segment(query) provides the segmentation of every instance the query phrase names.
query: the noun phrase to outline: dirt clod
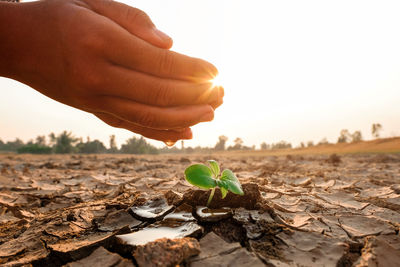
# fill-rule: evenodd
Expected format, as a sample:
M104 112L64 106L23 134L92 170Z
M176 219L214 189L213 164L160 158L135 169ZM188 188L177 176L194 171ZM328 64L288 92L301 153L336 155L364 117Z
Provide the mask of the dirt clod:
M142 246L138 246L134 252L134 256L139 267L155 267L170 266L174 266L179 264L190 257L196 255L200 253L200 245L196 239L186 237L188 238L169 239L165 238L159 239L153 242L148 243Z

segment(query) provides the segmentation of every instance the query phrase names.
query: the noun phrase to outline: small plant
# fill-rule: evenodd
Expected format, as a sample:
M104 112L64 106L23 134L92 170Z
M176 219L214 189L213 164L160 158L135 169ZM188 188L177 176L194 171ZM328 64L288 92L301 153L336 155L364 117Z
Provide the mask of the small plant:
M208 162L210 166L208 166L201 164L195 164L188 167L185 171L185 177L187 181L191 184L203 189L211 189L211 192L207 202L207 207L210 204L215 192L215 188L218 186L221 189L222 199L226 197L228 190L235 194L244 195L240 182L232 171L226 168L221 174L219 164L214 160L209 160Z

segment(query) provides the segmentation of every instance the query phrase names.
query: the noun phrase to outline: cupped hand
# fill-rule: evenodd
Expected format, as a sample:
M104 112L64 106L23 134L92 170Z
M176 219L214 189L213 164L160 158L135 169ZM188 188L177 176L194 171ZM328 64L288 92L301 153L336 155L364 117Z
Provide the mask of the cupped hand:
M13 35L14 46L8 51L13 55L12 62L18 62L10 65L9 77L16 79L30 86L49 97L63 103L94 114L109 125L124 128L149 138L164 141L174 141L193 138L189 126L213 119L214 109L222 103L223 88L215 86L209 81L217 75L217 69L211 64L203 60L186 56L169 50L172 45L172 39L158 30L144 12L115 1L105 0L46 0L37 2L19 4L17 12L19 16L19 24Z

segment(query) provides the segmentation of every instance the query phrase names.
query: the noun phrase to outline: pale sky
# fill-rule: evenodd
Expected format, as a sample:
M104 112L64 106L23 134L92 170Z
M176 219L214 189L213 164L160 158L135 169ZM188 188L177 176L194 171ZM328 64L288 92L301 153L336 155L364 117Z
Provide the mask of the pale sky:
M241 137L246 145L258 145L263 142L271 143L285 140L297 145L302 141L312 140L316 142L325 137L330 141L336 141L341 129L347 129L351 132L361 130L365 139L371 139L370 131L372 123L378 122L383 125L383 136L388 137L400 134L400 1L326 1L318 0L314 1L220 0L187 1L179 0L143 0L139 1L123 1L147 12L159 28L174 38L174 51L209 60L216 65L220 72L220 81L225 88L224 104L216 112L215 121L193 127L194 140L185 142L186 146L213 146L221 134L228 136L230 143L237 137ZM0 138L4 141L19 137L26 141L39 135L66 130L71 131L77 136L99 139L108 145L108 135L115 134L120 145L133 133L110 127L91 115L56 102L17 82L0 77ZM158 147L164 143L153 141Z

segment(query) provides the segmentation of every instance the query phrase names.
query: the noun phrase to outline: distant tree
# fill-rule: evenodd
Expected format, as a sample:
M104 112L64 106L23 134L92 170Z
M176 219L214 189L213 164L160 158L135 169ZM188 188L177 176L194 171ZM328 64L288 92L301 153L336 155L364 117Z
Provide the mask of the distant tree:
M98 140L90 141L89 137L88 140L86 143L81 142L76 145L77 151L78 153L91 154L98 153L102 153L106 152L106 148L102 142Z
M158 154L158 149L150 144L142 137L139 138L133 137L126 141L126 143L121 146L121 153L132 154Z
M7 143L3 143L3 144L0 149L0 150L7 151L11 151L16 152L20 147L24 146L24 142L18 138L16 138L15 141L8 141Z
M371 128L372 136L375 138L379 138L380 136L380 132L382 129L382 125L379 123L376 123L372 124L372 130Z
M214 148L215 150L220 151L225 150L226 143L228 139L229 138L223 135L222 135L218 137L220 138L219 139Z
M362 135L361 131L355 131L351 136L351 140L352 138L351 142L358 142L362 141Z
M116 144L115 135L111 135L109 141L109 148L110 146L109 151L111 153L117 153L118 151L117 145Z
M42 135L44 136L37 136L35 142L35 144L42 146L46 146L46 136Z
M49 154L52 152L52 148L48 146L44 145L36 144L38 143L32 144L34 143L29 143L17 149L17 153L21 153L40 154Z
M266 150L270 148L270 146L265 142L263 142L263 144L262 142L260 146L261 150Z
M300 148L305 148L305 146L304 142L301 142L300 144Z
M326 145L330 143L328 142L327 138L324 138L320 140L317 145L321 146L319 145Z
M25 144L30 145L34 144L34 143L33 139L29 139L31 140L27 140L29 141Z
M283 140L279 142L271 145L271 148L274 149L283 149L292 148L292 145L289 143Z
M345 143L349 142L350 138L351 140L351 135L349 131L347 129L343 129L342 131L341 129L340 135L338 139L337 143Z
M241 138L237 137L234 141L235 145L234 144L233 149L238 150L242 149L243 141Z
M312 141L308 141L307 143L307 147L313 147L314 146L314 142Z
M79 140L73 136L71 132L63 131L61 134L56 137L56 142L54 146L54 152L60 154L64 154L71 153L75 152L75 149L74 144Z
M48 135L49 139L49 142L50 146L54 146L56 144L57 140L57 137L56 136L53 132Z

